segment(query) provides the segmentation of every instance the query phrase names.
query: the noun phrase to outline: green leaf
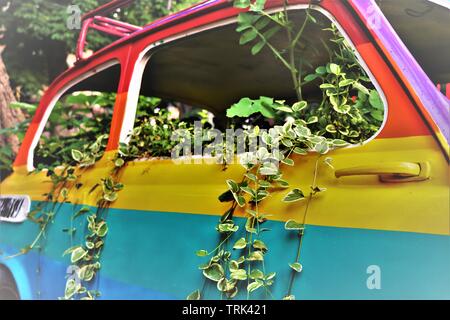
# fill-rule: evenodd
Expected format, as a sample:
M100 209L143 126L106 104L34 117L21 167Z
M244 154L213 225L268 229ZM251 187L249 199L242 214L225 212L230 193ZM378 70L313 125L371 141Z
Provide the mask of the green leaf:
M353 88L354 88L366 95L369 95L370 93L369 91L365 86L358 82L354 82L353 84Z
M121 158L117 158L114 163L115 165L115 167L122 167L124 165L125 161Z
M99 237L103 237L107 234L108 230L108 227L105 221L101 221L97 227L96 233Z
M341 69L339 65L332 63L330 63L329 66L329 68L331 72L332 73L336 75L340 75L341 73Z
M282 160L281 161L281 162L289 166L293 166L294 165L294 161L292 159L286 158Z
M37 108L37 106L35 105L30 104L22 102L11 102L9 106L14 109L20 109L25 110L30 113L34 112Z
M235 199L237 203L240 207L244 207L246 203L245 198L241 196L236 196Z
M277 182L278 183L280 187L285 188L289 187L289 183L285 180L281 179L278 179Z
M77 281L71 278L69 278L66 283L64 298L67 300L71 299L81 288L81 284Z
M266 275L268 276L265 276L265 280L271 280L276 276L276 272L272 272L270 273Z
M63 252L63 256L68 255L66 254L70 254L75 250L81 246L74 246L72 247L71 247L67 249Z
M226 180L226 182L230 191L234 192L232 193L237 193L239 191L239 187L237 183L234 181L230 179Z
M295 153L301 155L306 155L308 154L307 150L299 147L295 147L293 151Z
M262 279L264 276L263 272L258 269L252 269L249 275L249 278L254 279Z
M351 130L348 135L350 137L351 137L355 138L359 136L361 134L357 131L353 130Z
M234 271L239 269L239 264L236 260L232 260L229 262L229 266L228 264L230 272Z
M303 267L302 266L300 263L296 262L292 263L290 263L289 266L294 270L297 272L301 272Z
M263 10L266 2L266 0L257 0L253 2L254 3L250 5L251 11L259 12Z
M320 88L325 90L326 89L333 89L335 88L334 85L333 85L329 83L324 83L319 86Z
M254 251L250 253L247 258L248 261L262 261L264 260L264 256L262 252L260 251Z
M277 110L289 113L292 113L293 112L291 108L285 106L281 106L276 108Z
M196 250L196 255L200 257L206 256L208 255L208 251L204 250L198 250L197 252Z
M376 90L371 90L370 93L369 97L369 101L372 107L379 110L384 110L384 106L380 96Z
M74 263L75 263L82 259L86 256L88 252L83 248L80 246L75 248L74 248L71 254L71 262Z
M330 96L330 102L332 105L332 106L336 108L337 106L338 108L340 104L339 97L337 96Z
M287 138L283 138L281 141L283 145L289 148L291 148L293 146L293 142L289 139Z
M317 74L310 74L304 77L304 83L307 83L313 81L319 77Z
M186 299L187 300L200 300L201 296L200 292L199 290L195 290L195 291L188 295Z
M296 222L297 221L290 219L292 220L288 220L285 224L285 229L288 230L302 230L304 229L304 225L300 223Z
M312 117L308 118L307 122L308 124L317 123L318 121L318 117L316 116L310 116Z
M326 141L322 141L314 146L314 150L319 153L322 154L324 154L328 152L329 151L329 147L327 142Z
M262 286L263 284L260 282L255 281L247 285L247 291L250 293L256 290Z
M342 114L346 114L351 110L351 106L347 105L334 106L333 104L333 109L337 112Z
M74 160L78 162L82 161L81 160L84 156L82 152L78 150L74 149L71 150L71 155Z
M283 202L293 202L297 201L302 200L305 198L303 193L299 188L298 190L297 188L292 190L283 198Z
M255 39L258 35L258 33L256 29L252 28L244 32L240 38L239 43L241 45L243 45Z
M247 274L246 270L242 269L238 269L238 270L233 271L230 273L230 277L233 279L240 280L246 280L247 278Z
M278 172L278 170L275 166L271 165L264 165L264 166L259 168L259 173L262 175L276 175Z
M264 251L264 252L268 250L268 249L264 242L260 240L254 240L253 245L254 248L257 249Z
M94 265L85 265L79 270L78 275L81 280L86 281L91 281L95 274L95 270L93 266Z
M245 262L245 257L244 256L240 256L236 261L239 265L240 264L244 262Z
M209 267L211 263L212 262L207 262L209 263L204 263L199 265L198 268L198 269L203 270L207 269Z
M325 75L327 71L325 66L321 66L317 68L316 67L315 72L320 75Z
M233 249L242 249L246 247L247 246L247 242L246 242L245 238L241 238L234 244Z
M227 110L227 117L231 118L234 117L248 117L252 114L258 112L258 111L253 108L252 107L252 100L248 98L241 98L238 103L234 104L229 108Z
M267 31L263 33L263 36L266 41L267 41L278 32L281 28L280 26L276 25L275 26L271 28Z
M272 186L271 183L265 180L258 180L258 183L260 187L266 188L270 188Z
M242 13L241 12L238 16L238 21L239 25L246 26L251 26L258 18L258 17L250 13L246 12Z
M339 87L343 87L348 86L354 83L354 80L352 79L343 79L345 80L341 80L339 83Z
M258 231L254 228L254 224L256 220L254 217L249 217L246 222L245 228L247 232L251 233L255 233Z
M292 106L292 110L296 112L300 111L306 108L308 104L307 103L306 101L301 101L294 103Z
M251 54L254 55L258 54L263 48L265 46L266 42L265 41L261 41L257 43L251 48Z
M268 18L264 16L259 19L258 20L254 25L254 26L257 30L261 30L265 28L270 22L271 20Z
M67 188L62 188L60 192L60 194L65 200L68 196L68 194L69 192Z
M241 190L248 194L252 196L255 196L255 191L252 189L248 187L240 187Z
M219 232L223 233L226 232L236 232L239 228L239 226L232 223L222 223L218 225L218 228Z
M336 127L332 124L330 124L326 126L325 129L327 132L331 133L335 133L337 132Z
M224 278L224 271L221 265L220 265L216 263L212 263L207 269L203 270L203 273L205 277L213 281L217 281L216 282L223 278Z
M281 300L295 300L295 296L293 295L288 295L282 298L284 299Z
M332 139L332 144L335 146L340 147L348 145L349 143L343 140L339 139L334 139L333 141Z
M109 202L113 202L118 199L118 194L115 192L108 192L103 195L103 199Z
M373 111L371 111L370 114L373 118L379 121L383 121L384 120L384 116L383 116L382 112L381 112L377 110Z

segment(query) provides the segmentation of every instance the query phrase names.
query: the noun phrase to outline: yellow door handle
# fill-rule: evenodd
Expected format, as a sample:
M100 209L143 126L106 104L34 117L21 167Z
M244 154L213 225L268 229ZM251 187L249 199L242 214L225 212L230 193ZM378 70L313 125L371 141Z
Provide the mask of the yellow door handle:
M428 179L430 175L430 167L428 162L415 163L411 162L388 162L384 163L379 163L371 165L360 166L349 168L340 169L335 171L336 178L348 176L373 175L378 175L381 182L399 182L422 181Z

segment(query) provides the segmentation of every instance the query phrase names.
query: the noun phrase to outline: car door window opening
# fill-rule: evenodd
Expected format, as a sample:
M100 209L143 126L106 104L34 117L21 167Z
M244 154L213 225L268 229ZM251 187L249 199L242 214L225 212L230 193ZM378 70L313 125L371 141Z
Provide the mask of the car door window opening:
M238 128L257 125L261 128L270 128L277 124L282 123L284 119L269 119L260 115L229 119L227 109L245 97L256 99L262 96L286 101L289 105L297 100L290 74L266 46L257 54L253 56L248 45L239 45L240 34L236 32L237 24L232 22L216 27L210 27L189 36L168 41L161 41L155 48L153 43L150 50L136 63L135 74L140 74L132 81L141 82L140 87L134 83L128 97L138 95L142 97L159 97L165 105L173 104L195 110L206 109L214 116L211 126L222 131L228 127ZM329 125L330 136L346 139L358 145L373 139L382 128L387 118L386 100L379 86L355 49L336 22L321 9L312 11L317 23L307 25L302 37L302 45L296 54L305 58L303 77L312 73L319 67L324 67L335 59L335 54L339 54L337 41L346 41L350 59L354 59L355 65L351 71L360 73L367 97L354 86L351 93L346 99L353 99L348 104L356 103L370 123L370 131L358 137L354 130L337 128L333 125ZM322 83L317 79L304 81L302 88L304 99L311 104L310 109L319 108L324 90L319 87ZM291 21L304 21L305 11L304 6L291 12ZM275 37L274 46L285 47L288 40L283 32L279 32ZM316 132L327 134L325 120L320 119ZM127 105L127 113L133 114L133 108L142 109L137 102ZM131 129L122 141L126 145L132 135ZM302 115L310 119L321 114L311 111L309 115ZM332 132L339 129L343 133L338 136ZM134 128L140 123L140 119L136 119ZM125 123L123 127L133 127ZM128 117L126 122L134 120ZM355 75L349 74L349 78Z

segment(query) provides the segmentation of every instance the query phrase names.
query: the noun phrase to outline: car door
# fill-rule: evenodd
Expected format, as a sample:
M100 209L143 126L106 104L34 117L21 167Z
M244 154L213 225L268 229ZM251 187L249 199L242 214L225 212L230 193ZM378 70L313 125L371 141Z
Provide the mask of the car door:
M396 64L405 66L409 61L398 45L395 52L391 47L398 39L387 26L381 15L376 18L383 22L376 31L369 30L365 33L369 38L356 40L357 32L349 32L364 60L384 94L387 116L384 125L376 136L362 145L336 150L319 159L319 167L315 184L327 190L312 199L306 219L307 227L301 251L302 261L306 267L299 280L299 296L306 298L364 298L385 299L448 298L450 294L450 275L448 271L450 264L449 212L448 144L440 138L439 128L423 114L392 65ZM393 57L383 59L383 51L376 43L380 34L391 40L385 52L394 52ZM364 14L369 4L353 1L362 20L370 20ZM416 75L417 86L414 90L426 92L420 83L428 85L429 81L426 77ZM429 109L439 108L438 100L428 100ZM348 23L357 25L356 20L350 20L341 24L346 28ZM413 73L416 66L410 64L408 68L401 68Z
M439 271L445 265L446 255L441 253L449 237L441 236L448 231L448 209L445 205L445 184L438 173L433 179L432 172L446 170L445 158L427 125L410 101L407 94L376 48L342 3L328 0L320 11L335 22L359 55L359 60L382 99L385 117L382 128L369 140L320 157L314 153L298 158L294 167L282 167L286 180L307 194L312 186L327 188L307 201L292 203L281 202L286 193L278 189L260 209L271 216L264 226L272 230L263 235L264 242L271 244L267 259L267 269L276 273L276 280L272 290L273 297L282 298L289 292L299 298L349 298L418 296L440 291L443 283L433 279L424 290L409 290L411 275L402 277L404 266L414 263L411 249L425 247L420 257L437 259L432 265ZM204 279L198 267L205 260L195 255L196 250L213 250L220 238L215 229L220 216L229 208L228 204L219 202L217 197L227 189L226 179L238 181L245 171L239 162L226 166L208 163L199 153L196 158L180 164L169 158L147 157L128 162L120 171L120 180L125 186L108 211L109 236L102 257L102 268L99 286L103 298L123 298L182 299L196 289L202 289L203 298L220 298L215 283ZM128 85L126 108L122 122L121 142L126 144L128 135L132 129L140 95L205 107L217 117L218 123L223 119L226 108L244 96L273 96L282 98L290 95L289 78L269 52L253 58L247 47L238 46L239 37L231 20L196 27L194 32L190 23L180 34L180 27L169 28L160 34L135 42L128 65L134 69ZM305 236L299 239L296 234L285 230L285 222L292 219L306 223ZM304 269L296 278L288 263L293 263L298 255ZM246 210L237 210L235 219L243 231L245 223ZM265 291L253 292L251 298L271 298ZM376 289L388 285L388 277L396 279L386 291ZM423 270L413 275L421 274L429 265L424 261L418 266ZM245 285L237 297L246 298ZM425 190L430 198L416 196ZM440 254L434 254L427 248L435 248ZM424 209L431 204L436 210ZM425 239L414 241L416 235Z

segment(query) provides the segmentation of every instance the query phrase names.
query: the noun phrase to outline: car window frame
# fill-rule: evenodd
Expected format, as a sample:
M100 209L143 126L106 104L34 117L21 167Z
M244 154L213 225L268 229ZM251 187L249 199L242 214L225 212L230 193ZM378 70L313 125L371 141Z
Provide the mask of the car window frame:
M162 45L166 45L177 40L186 39L199 33L229 25L237 22L237 15L229 18L192 29L187 36L185 33L172 35L151 43L141 50L135 62L130 80L127 97L125 104L125 111L119 136L119 143L127 144L131 133L134 127L135 118L138 106L137 105L144 72L148 63L151 63L151 58L154 52ZM352 148L364 145L375 139L383 130L388 118L389 108L388 102L386 96L379 83L371 71L366 62L358 51L350 36L346 33L343 27L329 10L317 5L297 4L287 6L289 11L296 10L306 10L308 7L319 12L325 16L330 22L334 23L341 34L346 40L352 48L359 63L367 74L373 85L379 94L384 106L384 111L383 120L377 132L373 134L370 138L361 143L349 145L343 148ZM269 13L281 12L284 8L281 6L265 10Z
M79 75L67 81L51 98L50 102L46 104L44 113L39 122L38 127L35 132L32 141L28 150L26 169L30 172L35 170L34 163L34 156L35 150L43 134L49 118L57 102L63 97L65 93L78 84L94 75L106 70L117 65L121 68L121 63L119 59L115 58L112 58L91 68ZM123 73L121 69L118 79L118 85L116 91L117 95ZM113 123L112 120L108 129L108 134L110 135ZM115 105L117 102L117 98L116 96ZM108 140L112 137L109 135ZM115 110L113 110L114 115Z

